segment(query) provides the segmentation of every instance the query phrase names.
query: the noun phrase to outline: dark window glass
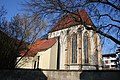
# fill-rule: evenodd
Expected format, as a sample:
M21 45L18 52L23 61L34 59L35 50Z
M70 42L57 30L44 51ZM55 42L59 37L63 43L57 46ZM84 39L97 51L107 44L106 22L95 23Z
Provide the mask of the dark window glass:
M88 34L86 32L84 35L84 62L87 63L88 63Z
M68 56L68 65L70 62L70 35L68 35L68 52L67 50L68 54L67 53Z
M72 43L72 63L77 63L77 34L75 33L73 34Z

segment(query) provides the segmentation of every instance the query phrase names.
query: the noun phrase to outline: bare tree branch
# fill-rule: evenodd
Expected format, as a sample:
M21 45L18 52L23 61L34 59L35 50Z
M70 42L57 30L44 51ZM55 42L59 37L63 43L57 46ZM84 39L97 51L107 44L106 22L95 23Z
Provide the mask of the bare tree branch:
M98 24L100 25L101 22L101 25L102 26L98 26L94 25L92 26L96 28L94 29L90 29L94 31L95 31L101 35L102 35L110 39L116 43L116 44L120 44L120 40L116 37L111 35L112 33L110 32L109 31L112 31L115 29L111 27L114 27L119 30L119 25L117 25L113 23L109 24L110 23L105 24L102 24L102 22L104 23L104 21L107 16L108 18L109 16L110 20L115 22L120 23L119 19L114 18L114 16L118 15L119 17L120 6L119 8L119 3L116 3L120 1L117 0L113 2L111 2L107 0L88 0L84 1L80 0L79 1L69 0L48 0L50 1L46 0L33 0L25 4L28 8L28 10L29 10L34 13L37 13L43 16L45 15L50 16L48 15L53 15L57 13L59 14L63 14L60 16L63 16L65 14L73 14L72 18L73 16L73 19L76 15L77 16L81 19L78 22L83 25L86 26L85 23L86 22L83 22L81 18L78 14L74 13L81 9L86 8L86 10L90 10L89 13L92 14L96 14L96 16L100 18L102 17L105 19L102 21L101 21L97 18L96 18L99 22ZM100 10L98 8L97 12L96 10L98 7L98 5L102 6L106 6L108 9L110 6L111 10L109 10L114 12L112 13L116 13L113 11L117 10L116 15L110 15L106 13L105 14L101 14ZM108 31L109 32L107 35L106 32L100 30L100 29L104 29L105 28L111 29ZM57 23L58 19L57 17L56 17L51 19L52 21L56 21ZM87 27L85 28L89 30L89 27ZM93 5L94 3L94 7ZM111 13L110 11L109 13ZM106 17L104 17L105 15ZM46 18L45 16L44 18Z
M120 20L113 19L109 14L102 14L100 15L96 15L100 17L98 18L104 17L102 16L107 16L108 17L113 21L120 23Z
M100 3L105 4L111 6L116 9L119 10L120 10L120 6L117 6L113 4L107 0L103 1L105 0L101 1L103 0L88 0L87 4L92 3Z

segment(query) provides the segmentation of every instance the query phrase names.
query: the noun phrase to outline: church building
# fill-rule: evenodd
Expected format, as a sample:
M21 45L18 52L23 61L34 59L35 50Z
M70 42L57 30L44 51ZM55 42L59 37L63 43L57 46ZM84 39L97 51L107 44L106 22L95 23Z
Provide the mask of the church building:
M91 30L86 30L85 27L75 20L71 14L66 14L68 15L65 15L59 20L57 24L54 25L54 26L48 34L48 39L44 39L40 38L34 42L27 54L25 56L18 64L18 68L25 68L34 69L38 68L42 69L46 69L71 70L94 70L101 69L102 65L102 51L101 47L100 38L98 34ZM88 27L92 27L93 24L86 11L84 10L80 10L78 13L80 16L82 20ZM21 51L20 55L21 55L18 59L23 55L25 54L25 51Z

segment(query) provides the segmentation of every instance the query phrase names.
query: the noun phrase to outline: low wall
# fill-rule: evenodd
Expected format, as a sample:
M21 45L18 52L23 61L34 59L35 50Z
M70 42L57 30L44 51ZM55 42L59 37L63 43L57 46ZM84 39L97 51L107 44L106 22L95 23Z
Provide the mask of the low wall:
M25 69L16 69L14 70L0 70L0 80L47 80L47 78L41 70Z
M90 70L91 71L87 70L82 71L74 70L69 70L71 71L63 70L44 70L36 69L38 70L30 69L18 69L16 70L0 70L0 80L120 80L120 71L114 70L110 70L112 71L108 70L107 71L105 70L100 70L102 71L98 70L100 71Z
M83 70L81 74L80 75L80 80L120 80L120 71L114 70L100 70L96 71L90 70L92 71L87 70L89 71L86 70L84 72Z
M120 71L116 70L85 70L81 71L77 70L71 70L69 71L65 70L42 70L45 75L47 76L48 80L120 80Z
M47 76L48 80L80 80L80 77L81 71L77 70L69 70L71 71L65 70L42 70L45 75Z

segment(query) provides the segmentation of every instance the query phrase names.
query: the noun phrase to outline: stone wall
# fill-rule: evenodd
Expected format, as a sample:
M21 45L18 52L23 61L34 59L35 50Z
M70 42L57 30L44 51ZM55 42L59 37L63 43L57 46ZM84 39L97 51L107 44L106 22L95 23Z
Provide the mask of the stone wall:
M43 73L47 76L48 80L120 80L120 71L114 70L85 70L81 71L77 70L69 70L71 71L63 70L43 70Z
M114 70L101 70L97 71L93 70L86 70L82 71L74 70L66 71L68 70L45 70L35 69L37 70L30 69L32 70L28 69L19 69L15 70L0 70L0 80L120 80L120 71Z
M71 71L63 70L43 70L43 73L47 76L48 80L80 80L80 77L81 71L75 70L69 70Z
M0 80L47 80L47 78L41 70L25 69L16 69L14 70L0 70Z
M82 73L80 75L80 80L120 80L120 71L114 70L104 70L94 71L90 70L92 71L87 70L89 71L85 70L87 71L82 71Z

